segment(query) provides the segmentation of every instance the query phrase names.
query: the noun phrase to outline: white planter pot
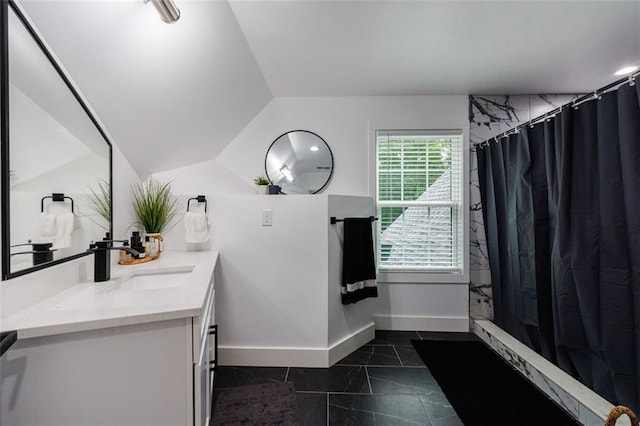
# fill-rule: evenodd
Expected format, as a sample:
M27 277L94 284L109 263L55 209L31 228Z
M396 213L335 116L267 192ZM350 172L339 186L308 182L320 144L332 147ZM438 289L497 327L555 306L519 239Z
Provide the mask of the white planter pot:
M268 186L266 185L256 185L257 191L259 195L266 195L268 191Z

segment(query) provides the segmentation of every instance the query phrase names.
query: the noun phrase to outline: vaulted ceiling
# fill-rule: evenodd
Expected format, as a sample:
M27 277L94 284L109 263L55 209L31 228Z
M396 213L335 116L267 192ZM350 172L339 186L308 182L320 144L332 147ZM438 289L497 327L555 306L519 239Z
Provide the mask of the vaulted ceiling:
M182 13L177 24L162 24L153 7L140 0L18 0L21 5L70 74L126 157L141 176L214 158L273 97L407 95L565 93L589 92L616 79L612 72L626 64L640 64L640 1L414 1L232 0L228 1L175 0Z

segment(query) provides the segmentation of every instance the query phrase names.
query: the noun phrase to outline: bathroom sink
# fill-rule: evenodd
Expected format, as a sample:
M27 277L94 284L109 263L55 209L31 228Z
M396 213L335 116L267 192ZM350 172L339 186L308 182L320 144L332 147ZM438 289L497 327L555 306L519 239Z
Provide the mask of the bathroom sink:
M59 300L54 304L53 309L58 311L79 310L84 311L113 306L127 306L132 303L139 304L141 300L147 300L148 296L140 296L144 294L150 295L155 291L177 289L187 284L194 266L186 266L184 267L160 268L144 269L128 272L109 281L96 283L92 282L81 283L81 290L70 294L61 295ZM152 299L166 296L159 294Z
M119 291L130 291L153 290L172 288L180 287L185 284L193 268L187 270L169 271L141 271L113 280L115 286L114 290Z

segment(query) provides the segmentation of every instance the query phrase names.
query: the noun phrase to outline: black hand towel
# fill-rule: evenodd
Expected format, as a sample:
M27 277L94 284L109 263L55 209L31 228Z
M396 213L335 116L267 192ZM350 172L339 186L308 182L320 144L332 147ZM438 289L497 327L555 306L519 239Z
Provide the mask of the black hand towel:
M342 303L347 304L354 303L365 298L372 297L377 297L376 276L371 218L344 218L344 227L343 256L342 291Z

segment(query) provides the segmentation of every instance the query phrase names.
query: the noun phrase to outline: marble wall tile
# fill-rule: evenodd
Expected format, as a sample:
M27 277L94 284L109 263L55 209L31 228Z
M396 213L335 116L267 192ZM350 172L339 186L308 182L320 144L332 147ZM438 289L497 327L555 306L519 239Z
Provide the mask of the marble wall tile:
M470 271L470 292L469 296L470 312L470 317L474 319L491 319L493 314L491 278L489 269L478 269Z
M476 149L476 144L490 139L500 134L576 99L579 95L470 95L469 99L470 177L469 175L470 195L469 239L470 243L470 315L472 319L492 319L493 312L489 261L484 226L478 176Z

